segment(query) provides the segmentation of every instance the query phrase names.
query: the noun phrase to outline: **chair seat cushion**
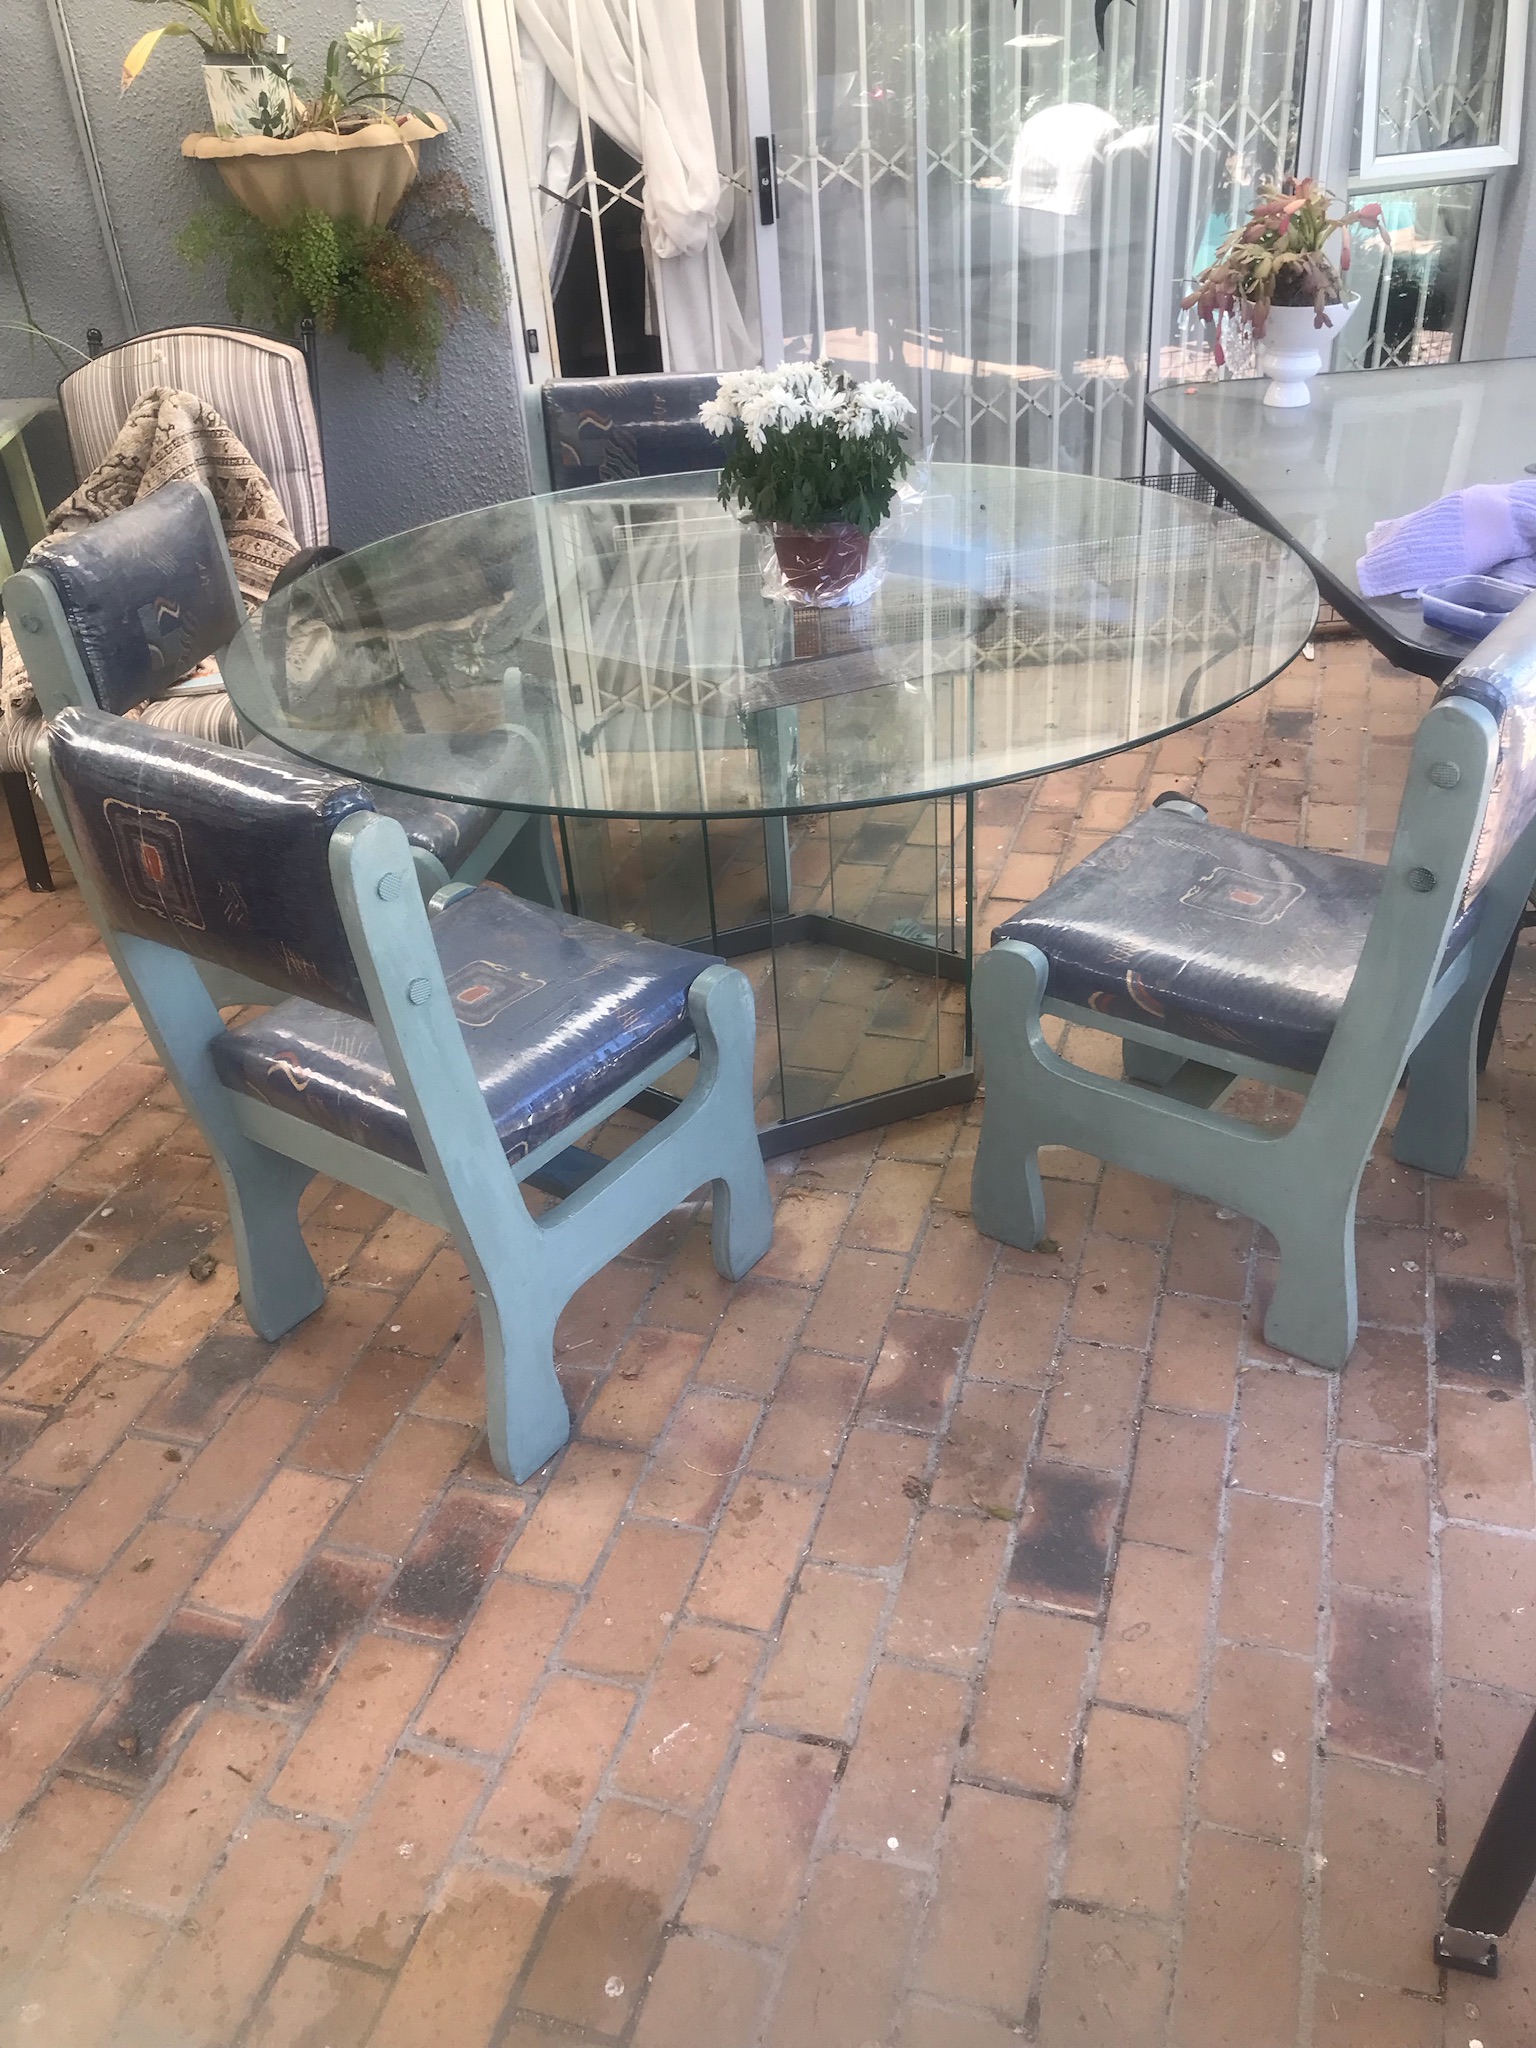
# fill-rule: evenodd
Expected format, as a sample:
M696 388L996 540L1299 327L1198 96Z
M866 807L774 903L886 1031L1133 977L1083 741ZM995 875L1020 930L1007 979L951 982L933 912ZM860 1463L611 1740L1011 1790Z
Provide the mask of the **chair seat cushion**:
M1301 1072L1317 1071L1353 978L1381 889L1383 868L1340 856L1247 837L1167 808L1146 811L993 933L993 940L1021 940L1038 948L1050 961L1048 999L1163 1029L1178 1037ZM1472 926L1464 917L1454 931L1447 959L1463 944Z
M515 1163L675 1048L681 1053L693 1037L687 993L712 958L610 929L525 902L492 885L481 885L435 916L432 929L472 1065L506 1154ZM376 1029L368 1023L296 998L227 1031L211 1043L215 1067L224 1084L408 1165L423 1165Z
M450 875L503 815L494 808L445 801L401 792L358 777L379 812L400 822L410 843L436 855ZM246 750L291 766L311 766L265 736L253 736Z

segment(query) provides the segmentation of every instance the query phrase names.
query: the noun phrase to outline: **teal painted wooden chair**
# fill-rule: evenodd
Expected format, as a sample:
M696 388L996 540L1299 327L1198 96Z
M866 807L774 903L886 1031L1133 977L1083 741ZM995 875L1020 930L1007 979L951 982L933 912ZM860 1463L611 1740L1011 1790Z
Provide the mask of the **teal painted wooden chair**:
M1028 1249L1047 1229L1037 1154L1043 1144L1075 1147L1257 1218L1277 1240L1281 1262L1263 1333L1273 1346L1324 1367L1342 1367L1357 1334L1354 1216L1360 1179L1401 1080L1407 1087L1392 1140L1397 1160L1445 1176L1462 1171L1474 1136L1477 1036L1484 1000L1536 880L1536 597L1487 639L1446 684L1418 729L1390 855L1384 867L1265 841L1210 825L1198 805L1162 799L999 929L975 976L974 1002L986 1089L972 1210L982 1232ZM1279 1133L1217 1112L1222 1096L1245 1075L1306 1096L1295 1127ZM1042 1034L1045 1015L1121 1036L1124 1079L1097 1075L1058 1056Z
M223 696L166 700L166 687L206 658L221 656L245 622L246 612L213 498L205 485L175 482L78 534L55 541L4 584L3 601L41 709L50 716L72 705L123 713L153 704L151 721L211 739L238 727ZM408 835L424 896L453 879L476 882L489 874L535 901L556 904L561 900L548 821L530 814L441 801L374 787L376 808L398 819ZM249 749L285 761L294 757L259 737Z
M561 1447L570 1427L552 1356L556 1319L576 1288L699 1186L712 1185L715 1264L739 1279L769 1247L773 1218L753 1119L754 1000L747 980L720 961L580 921L490 886L451 885L423 904L403 826L379 813L361 784L162 733L94 711L68 710L52 722L35 755L39 784L86 898L153 1043L211 1149L228 1197L244 1310L257 1333L274 1340L318 1308L325 1289L298 1226L297 1199L313 1173L325 1173L449 1230L469 1269L484 1333L490 1450L499 1471L521 1481ZM518 1186L693 1052L699 1073L681 1105L555 1208L532 1216ZM239 974L288 997L261 1017L226 1027L198 973L198 962Z

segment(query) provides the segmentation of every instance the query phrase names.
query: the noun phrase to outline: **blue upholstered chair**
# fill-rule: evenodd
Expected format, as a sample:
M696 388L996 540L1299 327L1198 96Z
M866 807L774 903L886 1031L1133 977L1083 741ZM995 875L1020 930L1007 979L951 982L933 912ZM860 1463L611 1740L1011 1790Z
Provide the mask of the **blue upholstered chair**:
M719 469L723 444L698 421L699 407L718 392L716 373L660 373L611 378L552 380L541 387L546 444L553 489L558 491L647 477ZM789 826L784 819L765 820L765 851L769 900L774 911L783 913L790 904L792 859ZM792 757L798 745L798 716L793 707L749 716L751 740L774 760Z
M1211 825L1197 805L1167 800L1140 816L999 929L976 972L974 999L987 1096L973 1182L973 1214L982 1232L1028 1249L1047 1228L1037 1154L1043 1144L1072 1146L1246 1213L1277 1239L1281 1264L1263 1332L1273 1346L1325 1367L1342 1367L1356 1334L1354 1223L1358 1183L1401 1079L1407 1087L1392 1140L1397 1160L1445 1176L1462 1171L1474 1136L1477 1032L1486 995L1536 880L1536 598L1531 598L1460 666L1419 726L1390 856L1383 866L1261 840ZM1121 1036L1125 1079L1071 1065L1048 1046L1040 1024L1046 1014ZM1306 1095L1298 1121L1282 1132L1216 1113L1221 1097L1244 1075Z
M319 1307L325 1289L298 1226L297 1199L314 1172L326 1173L449 1230L468 1266L483 1325L490 1448L498 1470L522 1481L562 1445L570 1424L552 1359L556 1318L578 1286L701 1184L712 1183L714 1259L728 1279L743 1276L771 1243L771 1207L753 1119L754 1002L745 977L710 957L585 923L490 887L450 886L423 904L406 835L360 784L164 733L94 711L68 710L52 721L35 757L39 782L78 879L146 1028L212 1151L229 1201L244 1311L262 1337L277 1338ZM700 1069L682 1105L557 1206L534 1218L518 1185L695 1050ZM289 998L254 1020L225 1028L194 963L234 971Z
M552 487L558 491L643 477L719 468L721 443L698 422L699 407L719 388L715 373L663 373L599 379L560 379L545 383L541 392Z
M205 485L173 483L80 533L54 543L5 583L2 597L43 713L52 715L71 705L123 713L151 702L190 667L227 649L247 616L214 503ZM499 866L497 876L545 903L559 901L546 824L525 814L444 802L377 788L372 792L377 809L399 820L407 833L427 896L451 877L475 882ZM292 757L259 738L251 748L284 760ZM210 738L214 729L202 721L191 730Z

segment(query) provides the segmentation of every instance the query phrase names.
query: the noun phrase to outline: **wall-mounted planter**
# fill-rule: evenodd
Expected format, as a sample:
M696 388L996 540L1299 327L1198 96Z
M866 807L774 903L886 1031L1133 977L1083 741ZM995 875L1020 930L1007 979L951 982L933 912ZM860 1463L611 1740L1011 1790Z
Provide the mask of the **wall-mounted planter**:
M184 157L213 161L234 199L267 225L279 225L304 209L315 208L334 217L352 217L376 226L387 222L418 175L420 144L445 132L448 123L439 116L433 114L373 123L349 133L314 132L283 139L255 135L229 139L207 134L188 135L181 146Z

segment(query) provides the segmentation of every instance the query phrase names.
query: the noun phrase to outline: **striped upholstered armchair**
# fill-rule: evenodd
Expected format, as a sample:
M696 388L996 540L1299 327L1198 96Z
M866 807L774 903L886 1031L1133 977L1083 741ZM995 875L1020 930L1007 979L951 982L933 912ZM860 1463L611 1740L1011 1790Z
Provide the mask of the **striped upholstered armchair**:
M94 355L60 380L58 395L76 478L85 479L101 465L139 399L158 387L192 392L221 416L241 440L276 492L301 552L290 569L298 571L330 544L329 514L320 432L304 356L290 345L241 330L203 326L156 330ZM52 889L52 879L27 784L40 717L0 724L0 790L7 803L29 885L35 890ZM230 746L242 743L239 722L217 677L184 685L146 708L147 722Z
M86 478L107 454L137 401L156 386L191 392L217 411L238 436L276 490L300 550L327 546L331 537L320 433L303 355L296 347L241 330L197 326L157 330L101 352L64 377L57 389L77 477Z

